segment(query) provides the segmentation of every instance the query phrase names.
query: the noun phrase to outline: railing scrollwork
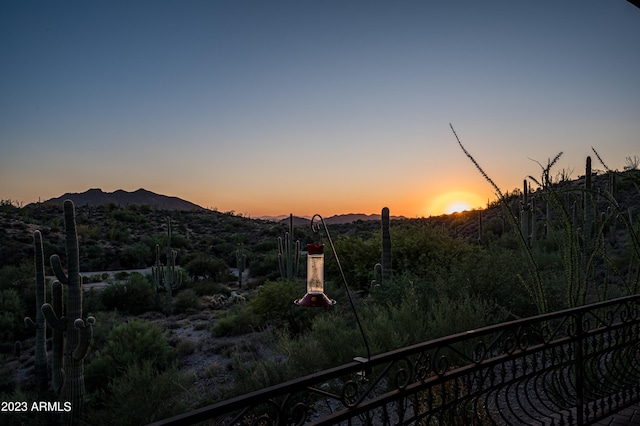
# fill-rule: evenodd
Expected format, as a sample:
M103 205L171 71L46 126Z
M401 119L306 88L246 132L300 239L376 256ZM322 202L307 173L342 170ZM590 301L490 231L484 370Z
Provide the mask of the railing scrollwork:
M333 424L364 425L395 424L428 425L523 425L535 424L589 425L640 401L640 364L638 356L640 348L640 294L572 309L490 326L433 340L371 357L365 364L357 361L215 404L155 423L155 425L192 424L203 421L217 425L324 425ZM365 365L368 374L361 374Z

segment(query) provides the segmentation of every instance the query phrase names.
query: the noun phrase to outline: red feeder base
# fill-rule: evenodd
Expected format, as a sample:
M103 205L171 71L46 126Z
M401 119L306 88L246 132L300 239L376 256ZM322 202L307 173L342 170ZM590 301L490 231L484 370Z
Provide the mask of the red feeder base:
M293 302L297 305L305 307L327 307L336 304L336 301L327 297L324 293L306 293L304 297Z

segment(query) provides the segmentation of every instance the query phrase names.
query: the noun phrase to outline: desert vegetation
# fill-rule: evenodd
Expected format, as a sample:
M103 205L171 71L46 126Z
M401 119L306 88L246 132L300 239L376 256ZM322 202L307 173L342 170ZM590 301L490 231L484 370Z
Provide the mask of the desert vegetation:
M74 206L75 231L71 232L70 207L42 203L23 206L6 199L0 205L0 362L2 401L58 401L62 385L56 355L62 325L67 339L75 334L64 354L76 353L64 364L78 381L71 389L74 406L84 406L82 418L69 418L71 424L143 424L343 363L368 351L356 325L333 253L326 252L325 292L338 303L328 309L300 308L292 302L304 294L305 259L300 249L325 237L294 221L270 222L217 211L163 211L147 206ZM522 187L505 192L495 186L497 199L484 209L421 219L390 220L388 209L379 221L361 221L329 227L372 354L378 353L480 326L636 293L640 282L640 172L631 157L625 171L610 170L594 150L600 171L587 158L584 175L572 180L568 171L554 172L558 157L541 166L540 177L527 176ZM2 424L55 424L64 413L0 413ZM65 324L56 301L55 279L63 283L66 315L73 317ZM71 281L75 266L82 274L83 292L73 294ZM465 149L486 180L492 180Z

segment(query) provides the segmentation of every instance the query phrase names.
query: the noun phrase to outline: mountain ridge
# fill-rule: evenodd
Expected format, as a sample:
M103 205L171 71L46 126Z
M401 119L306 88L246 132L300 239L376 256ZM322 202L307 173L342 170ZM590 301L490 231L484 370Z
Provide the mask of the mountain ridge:
M121 207L126 207L130 205L147 205L162 210L191 210L202 211L208 209L178 197L160 194L141 188L131 192L120 189L110 192L106 192L99 188L91 188L81 193L72 193L68 192L58 197L51 198L41 203L46 204L62 204L66 199L70 199L78 206L98 206L113 203ZM381 220L381 214L347 213L334 215L324 218L326 224L341 224L350 223L360 220L364 221ZM290 215L279 215L277 216L266 216L254 217L258 219L279 222L288 221ZM308 222L312 217L294 215L294 222L296 226ZM393 216L389 219L405 219L405 216Z
M196 204L174 196L168 196L152 192L143 188L130 192L121 189L111 192L106 192L99 188L91 188L83 193L66 193L59 197L52 198L43 202L46 204L61 204L67 199L71 199L77 206L97 206L112 203L124 207L131 205L148 205L159 209L170 210L207 210Z
M325 223L329 225L332 224L339 224L352 223L358 221L381 221L381 214L348 213L346 214L338 214L325 218L323 217ZM293 221L295 226L303 225L307 223L312 219L308 216L297 216L293 215ZM259 218L265 220L269 220L282 223L288 223L289 219L289 215L283 215L281 216ZM396 220L407 219L404 216L390 216L390 220Z

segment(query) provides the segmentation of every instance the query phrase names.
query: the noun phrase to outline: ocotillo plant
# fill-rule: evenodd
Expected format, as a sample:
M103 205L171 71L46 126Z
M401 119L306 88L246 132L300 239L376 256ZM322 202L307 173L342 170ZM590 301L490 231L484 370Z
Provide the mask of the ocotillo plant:
M48 381L46 340L46 321L41 309L42 305L46 303L45 275L44 268L44 256L41 231L37 230L34 233L35 265L36 291L36 318L35 322L29 317L25 318L25 324L29 327L35 329L36 333L35 362L35 380L38 391L42 392L46 390Z
M296 240L294 243L293 226L293 215L290 213L289 224L289 231L285 233L284 240L282 237L278 237L278 254L280 273L283 280L290 281L294 281L298 276L300 253L300 241Z
M182 274L176 267L175 261L177 256L177 252L171 249L171 219L167 217L167 235L166 258L167 266L162 266L159 259L159 246L156 244L156 266L152 268L152 275L157 291L165 293L165 313L167 316L171 315L172 301L172 292L181 286L182 282Z
M493 187L499 200L507 214L507 218L514 229L519 243L523 248L528 260L530 264L531 282L521 277L522 284L540 313L548 312L548 305L538 265L533 253L516 215L511 209L507 198L502 191L486 173L472 155L466 149L458 137L452 125L450 124L451 129L460 147L467 157L490 185Z
M246 265L246 260L247 256L244 252L244 245L241 243L239 243L236 252L236 258L238 273L238 288L241 288L242 282L242 278Z
M374 265L374 273L375 279L372 285L387 285L391 283L392 275L392 258L391 247L389 209L385 206L381 212L382 249L381 262Z
M62 413L62 423L72 425L80 424L82 418L84 394L85 394L83 368L83 361L88 352L95 322L95 318L89 316L86 321L82 319L82 279L79 268L79 254L74 205L71 200L65 200L63 205L64 209L65 231L65 241L68 273L64 274L59 256L51 255L51 266L56 276L58 285L67 285L66 304L62 307L62 302L52 301L60 310L47 303L43 304L41 308L47 322L51 327L64 333L63 362L63 379L59 397L60 402L71 402L71 411ZM54 350L53 357L58 356ZM62 300L62 292L58 293Z

